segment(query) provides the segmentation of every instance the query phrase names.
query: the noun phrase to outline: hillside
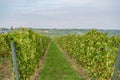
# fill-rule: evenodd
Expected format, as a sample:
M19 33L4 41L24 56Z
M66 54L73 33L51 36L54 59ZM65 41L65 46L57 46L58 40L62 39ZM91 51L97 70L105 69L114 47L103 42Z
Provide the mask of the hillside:
M92 29L35 29L33 30L41 33L52 37L56 36L60 36L70 34L83 34L88 31ZM120 30L109 30L105 29L107 30L101 29L97 29L98 32L104 32L108 33L109 36L116 35L120 35Z

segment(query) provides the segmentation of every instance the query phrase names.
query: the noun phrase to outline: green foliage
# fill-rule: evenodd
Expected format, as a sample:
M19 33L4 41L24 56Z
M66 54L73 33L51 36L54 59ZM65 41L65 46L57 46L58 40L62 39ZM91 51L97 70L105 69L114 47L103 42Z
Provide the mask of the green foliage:
M2 58L10 56L9 55L9 46L8 48L7 44L5 40L5 36L6 38L7 34L0 34L0 59L2 56Z
M118 49L118 45L120 42L120 36L115 36L109 37L108 38L107 33L100 33L95 30L92 30L83 35L69 35L55 38L56 41L59 45L61 47L68 52L70 56L74 58L79 64L87 70L90 75L91 76L95 78L97 78L101 80L106 80L107 78L107 80L112 78L114 66L115 62Z
M11 50L10 43L12 41L14 41L15 42L16 52L18 67L20 75L20 80L24 80L29 79L32 74L33 74L35 70L38 66L39 62L40 57L41 58L45 51L48 46L49 42L50 42L50 38L42 35L38 33L33 32L32 29L27 30L24 28L19 29L21 30L15 30L8 33L6 35L4 40L8 47L11 54L10 48Z

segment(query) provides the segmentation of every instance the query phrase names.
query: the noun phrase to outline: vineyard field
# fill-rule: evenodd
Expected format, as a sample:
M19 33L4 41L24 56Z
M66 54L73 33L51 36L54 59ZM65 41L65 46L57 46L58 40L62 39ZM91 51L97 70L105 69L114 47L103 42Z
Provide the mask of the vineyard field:
M55 38L55 40L60 47L64 50L68 52L70 56L74 58L78 64L79 64L88 71L89 75L90 76L94 78L98 78L100 80L104 80L108 79L106 80L112 79L114 67L115 62L118 49L118 46L120 42L120 36L111 36L111 37L106 34L108 33L102 33L98 32L95 30L91 30L91 31L84 33L86 34L80 35L74 35L74 34L58 37Z
M63 56L68 55L74 62L75 63L81 67L81 69L85 70L85 73L88 73L88 76L85 78L89 78L93 80L111 80L113 76L115 64L116 59L118 51L118 46L120 43L120 39L119 30L98 30L92 29L94 30L84 29L36 29L31 29L21 28L19 29L11 30L6 33L1 33L0 36L0 68L7 66L6 68L8 67L10 72L6 72L8 71L4 67L4 71L0 69L0 79L3 79L3 76L7 73L11 74L10 76L14 75L13 76L14 80L16 76L15 75L13 71L12 73L13 64L12 59L12 55L10 43L12 40L15 44L15 48L17 60L19 75L20 80L28 80L32 79L30 77L34 74L37 69L37 68L41 67L39 64L41 60L47 49L48 49L48 53L46 53L46 61L44 58L43 65L43 70L40 71L41 77L38 76L38 78L43 79L49 80L49 78L47 78L48 74L46 73L50 73L52 71L51 75L48 76L52 79L56 80L59 76L59 80L64 79L76 78L77 79L83 80L84 78L80 75L78 73L73 67L74 66L78 69L77 66L70 64L69 63L65 58L67 57L62 58L61 56ZM120 69L118 72L117 79L120 79ZM73 76L68 75L73 72ZM49 44L51 44L51 46L49 49L48 48ZM58 48L64 52L61 53ZM64 65L66 61L68 65ZM61 77L58 75L60 73ZM58 71L58 74L54 74L57 73ZM63 53L66 52L65 54ZM63 65L65 66L60 66ZM65 70L63 69L66 68Z
M0 53L0 58L8 56L10 57L12 56L11 54L11 50L10 43L12 40L15 44L16 52L18 67L19 65L18 69L20 76L20 80L29 79L30 77L34 72L39 65L39 61L43 55L47 48L50 42L50 38L46 36L44 36L38 33L32 31L32 29L28 29L28 30L24 28L19 29L21 30L14 30L9 32L5 34L1 34L0 37L1 37L0 39L1 45L0 43L1 48ZM12 60L11 61L12 63Z

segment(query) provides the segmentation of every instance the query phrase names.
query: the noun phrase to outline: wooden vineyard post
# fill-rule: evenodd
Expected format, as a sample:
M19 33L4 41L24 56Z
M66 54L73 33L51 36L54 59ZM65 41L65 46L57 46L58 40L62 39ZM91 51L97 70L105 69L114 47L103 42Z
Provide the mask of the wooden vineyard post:
M16 75L16 80L19 80L19 75L17 62L16 54L14 42L13 41L10 43L12 52L12 57L14 69L14 71Z
M120 59L120 43L119 45L118 54L116 60L114 71L113 77L112 80L116 80L117 75L119 67Z

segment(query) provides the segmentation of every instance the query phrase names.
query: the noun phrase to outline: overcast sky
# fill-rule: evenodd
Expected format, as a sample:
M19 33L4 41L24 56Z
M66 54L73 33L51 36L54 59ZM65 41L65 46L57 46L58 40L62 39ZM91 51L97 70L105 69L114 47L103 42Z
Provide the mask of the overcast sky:
M27 27L46 28L80 28L78 29L88 28L107 29L120 29L120 0L0 0L0 27L6 27L10 28L11 26L16 27L24 26Z

